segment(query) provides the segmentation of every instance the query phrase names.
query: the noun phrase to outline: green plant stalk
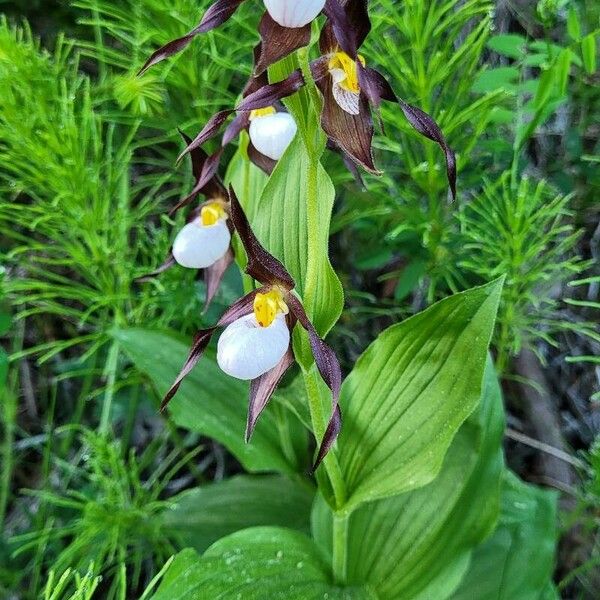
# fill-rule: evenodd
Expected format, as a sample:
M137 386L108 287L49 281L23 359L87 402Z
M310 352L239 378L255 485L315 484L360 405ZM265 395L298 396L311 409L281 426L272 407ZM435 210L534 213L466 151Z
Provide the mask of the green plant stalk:
M314 112L313 119L307 114L307 133L305 141L310 159L307 176L307 217L308 249L306 279L303 292L304 300L310 311L317 281L320 226L316 218L318 211L318 173L320 156L323 149L320 144L322 135L319 125L322 101L311 74L308 48L303 48L298 51L298 58L306 83L311 107ZM341 584L345 583L347 576L348 514L336 512L334 520L332 568L335 582ZM325 433L328 420L324 414L315 373L313 369L304 373L311 420L316 438L320 443ZM334 450L331 450L324 459L323 463L333 490L337 510L342 509L346 501L346 487L340 465ZM311 121L316 124L311 135Z
M2 446L2 477L0 491L0 525L3 525L6 514L10 491L10 485L12 476L13 460L12 450L14 441L15 432L16 410L17 406L15 397L6 385L0 396L2 400L3 412L2 417L4 429L4 438Z
M347 553L348 543L349 515L345 514L334 513L333 520L333 535L332 568L335 580L335 583L342 585L346 583L347 579Z
M119 343L114 341L109 350L105 368L106 386L99 428L99 433L106 436L108 434L110 422L110 416L114 394L116 377L118 365L119 351Z
M2 408L0 412L0 418L3 422L4 436L1 453L2 457L2 475L0 485L0 526L4 525L4 520L6 515L10 494L10 487L12 476L12 470L14 462L13 451L13 447L16 427L17 403L17 396L11 391L17 388L18 378L18 371L16 368L8 375L4 387L0 387L0 399L2 402ZM24 336L24 322L20 322L16 332L12 346L12 351L15 352L22 348Z

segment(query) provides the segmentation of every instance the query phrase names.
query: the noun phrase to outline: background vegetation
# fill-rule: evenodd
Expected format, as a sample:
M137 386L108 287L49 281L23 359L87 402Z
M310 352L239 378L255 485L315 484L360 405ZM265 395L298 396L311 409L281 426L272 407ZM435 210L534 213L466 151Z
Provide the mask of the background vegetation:
M193 273L175 268L148 285L135 280L163 262L175 223L163 213L190 186L190 166L173 167L180 148L177 126L194 133L216 109L232 104L251 70L249 50L258 37L247 14L191 45L184 60L173 60L141 79L134 74L152 49L190 28L208 0L77 0L70 2L0 2L0 249L2 253L0 323L5 349L0 354L1 419L2 427L0 499L0 598L139 598L174 553L191 544L200 551L245 523L219 529L192 511L203 483L218 482L249 498L248 483L236 477L253 459L239 460L195 427L193 411L166 418L157 414L158 396L141 363L155 364L165 342L145 330L170 330L174 349L236 297L242 283L231 273L209 313L202 314L204 289ZM600 77L595 63L600 9L596 2L452 0L373 0L374 31L365 48L366 60L390 76L400 96L434 114L458 155L460 191L456 204L440 200L447 185L437 149L414 136L393 105L382 109L387 134L377 136L377 157L385 175L358 186L335 156L326 165L338 190L333 219L332 260L346 290L346 306L331 343L341 352L346 373L377 333L450 294L507 274L493 346L496 369L501 373L507 414L506 461L523 479L560 490L560 545L553 579L564 598L595 598L600 588L600 483L598 318L599 308ZM309 493L300 483L285 509L273 505L271 524L289 525L291 511L300 530L308 521ZM290 434L292 447L284 448L289 465L302 464L308 450ZM202 506L227 511L219 486ZM476 563L485 573L486 547L481 547ZM277 489L279 476L267 475L263 484ZM551 527L532 520L533 536ZM268 415L276 425L283 398ZM194 515L192 537L182 515ZM510 494L517 494L518 483L506 481ZM459 592L470 599L467 580ZM145 356L136 358L134 348L144 347ZM265 437L265 447L282 443Z

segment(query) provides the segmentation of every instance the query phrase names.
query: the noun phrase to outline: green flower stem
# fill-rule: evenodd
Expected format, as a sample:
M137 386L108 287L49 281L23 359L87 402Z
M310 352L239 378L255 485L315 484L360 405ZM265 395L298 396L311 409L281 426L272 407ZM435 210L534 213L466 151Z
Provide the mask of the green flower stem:
M333 520L333 549L332 566L335 582L341 585L347 583L347 557L349 521L349 515L334 513Z
M310 68L308 47L297 51L298 60L304 77L313 115L306 115L307 132L304 137L309 157L307 180L307 217L308 249L306 279L304 283L303 296L306 307L310 312L318 278L318 258L320 235L320 224L317 219L318 209L318 182L320 158L324 148L324 135L320 128L320 116L322 109L322 100L314 82ZM336 454L332 449L324 459L323 464L333 490L336 508L339 512L334 513L332 570L336 583L345 584L347 576L348 515L341 512L346 502L346 486ZM327 426L328 416L324 414L323 406L319 392L316 371L314 368L304 374L313 429L318 442L322 440Z
M324 413L318 386L318 374L314 368L309 371L304 373L304 377L313 429L316 438L319 443L322 440L327 426L328 419ZM323 460L323 465L326 471L333 490L335 500L336 508L340 509L346 504L346 488L341 469L335 452L332 449Z

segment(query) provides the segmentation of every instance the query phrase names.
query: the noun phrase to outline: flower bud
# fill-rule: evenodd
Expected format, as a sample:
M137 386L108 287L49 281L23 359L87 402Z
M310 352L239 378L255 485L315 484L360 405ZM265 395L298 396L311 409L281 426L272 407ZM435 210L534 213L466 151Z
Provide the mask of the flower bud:
M205 225L200 217L184 226L175 239L173 246L173 255L178 264L184 267L197 269L206 268L212 265L225 255L230 245L231 239L231 234L225 220L221 218L212 224Z
M279 160L282 156L296 134L297 128L296 122L290 114L283 112L267 114L260 114L259 111L251 111L258 114L251 114L251 121L249 129L249 133L250 139L255 148L262 154L274 160Z
M326 0L264 0L265 7L274 21L283 27L296 28L305 26L317 17L324 7Z
M257 321L254 312L235 321L226 328L219 339L217 349L217 361L221 369L230 376L243 380L253 380L274 368L281 360L287 351L290 343L290 333L284 315L279 315L268 327L261 327Z

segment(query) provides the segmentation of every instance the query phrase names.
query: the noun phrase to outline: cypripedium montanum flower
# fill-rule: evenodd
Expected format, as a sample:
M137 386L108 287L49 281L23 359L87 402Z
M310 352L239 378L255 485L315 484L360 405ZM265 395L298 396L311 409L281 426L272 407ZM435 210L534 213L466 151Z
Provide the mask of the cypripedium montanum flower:
M156 271L138 279L139 283L148 281L177 264L187 268L202 269L207 290L205 309L208 307L218 288L225 272L234 259L234 255L231 242L233 228L229 216L229 198L228 193L219 177L216 174L201 187L192 199L202 193L207 199L190 213L186 224L177 235L165 261ZM208 157L201 148L191 151L192 169L197 182L201 178L204 165ZM182 132L180 132L187 145L192 140Z
M220 148L204 161L201 173L192 192L178 203L173 212L188 204L203 186L215 176L224 147L244 130L249 130L250 142L247 153L252 162L269 174L296 134L297 126L292 116L275 108L281 99L291 95L304 85L304 79L300 70L296 70L281 82L267 84L266 74L250 79L242 95L242 99L236 108L221 111L212 116L203 129L181 154L179 160L187 153L198 149L208 140L216 136L226 121L233 113L238 113L225 130Z
M337 4L341 0L264 0L266 10L260 22L259 29L261 40L257 47L256 74L260 74L269 66L296 50L309 44L311 36L311 22L322 12L330 18L335 18L339 12ZM199 24L187 34L166 44L153 53L141 69L140 74L154 65L186 48L196 36L217 28L231 17L245 0L217 0L208 8Z
M262 412L282 377L294 361L291 339L291 334L297 322L307 331L316 365L324 381L332 392L333 406L332 415L318 452L314 467L316 469L337 437L341 426L341 415L338 404L341 381L341 370L335 353L320 337L307 315L299 298L294 292L295 282L282 263L265 250L254 234L233 190L230 188L230 216L248 257L246 272L262 286L243 297L228 308L215 326L197 333L185 364L161 404L162 411L174 396L183 380L198 362L217 329L225 328L218 341L217 350L217 361L223 371L233 377L251 381L246 436L248 442Z
M329 139L328 146L338 150L371 173L377 173L372 154L373 122L370 105L379 110L382 100L397 102L411 126L421 134L437 143L445 153L448 179L453 198L456 194L456 163L454 154L448 145L440 128L430 116L418 108L410 105L396 95L387 80L377 71L367 66L365 60L358 51L371 29L366 0L340 0L339 4L331 5L332 15L321 32L320 45L321 57L311 63L313 77L323 96L323 108L321 116L321 125Z

